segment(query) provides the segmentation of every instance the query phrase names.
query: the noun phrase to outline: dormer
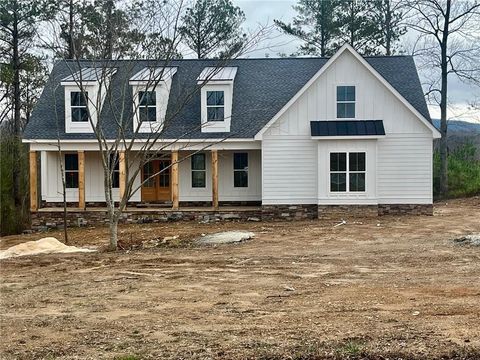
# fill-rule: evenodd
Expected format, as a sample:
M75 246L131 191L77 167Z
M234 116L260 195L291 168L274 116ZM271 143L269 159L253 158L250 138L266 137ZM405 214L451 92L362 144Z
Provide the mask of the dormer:
M133 95L133 128L135 132L148 133L161 131L164 123L169 97L173 77L177 71L177 67L146 67L130 78L129 82L132 87Z
M230 132L232 110L233 94L233 85L237 70L237 67L205 67L197 79L197 84L201 85L201 131L205 133L220 132Z
M104 68L86 67L69 76L62 79L61 84L64 88L65 94L65 133L92 133L93 129L92 125L95 126L98 120L98 114L101 110L111 78L116 72L116 68Z

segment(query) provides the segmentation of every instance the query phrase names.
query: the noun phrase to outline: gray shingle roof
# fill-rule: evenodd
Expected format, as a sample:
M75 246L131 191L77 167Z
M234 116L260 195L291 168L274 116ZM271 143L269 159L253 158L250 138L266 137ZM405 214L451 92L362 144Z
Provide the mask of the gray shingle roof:
M168 139L183 138L197 139L230 137L235 138L253 138L274 116L328 60L324 58L271 58L269 59L240 59L229 61L227 66L238 67L234 85L231 131L228 135L224 133L201 133L200 128L200 96L199 91L192 95L192 90L197 86L197 78L205 67L218 65L218 60L177 60L169 62L166 66L174 66L178 69L173 79L167 112L168 121L164 127L162 138ZM74 61L58 61L54 68L24 132L24 139L56 139L58 133L61 139L94 139L94 134L65 134L64 88L60 84L61 80L79 70L78 63ZM100 115L105 133L109 138L114 138L117 130L115 119L119 119L123 108L123 118L130 132L132 124L132 86L125 86L130 78L147 66L158 66L158 62L144 61L118 61L113 64L117 70L111 81L111 100L106 99ZM430 118L413 59L409 56L392 56L390 57L366 57L367 62L372 66L415 108L430 122ZM88 61L81 61L79 65L83 68L99 65ZM128 104L122 108L120 99ZM126 96L122 96L122 91L126 91Z

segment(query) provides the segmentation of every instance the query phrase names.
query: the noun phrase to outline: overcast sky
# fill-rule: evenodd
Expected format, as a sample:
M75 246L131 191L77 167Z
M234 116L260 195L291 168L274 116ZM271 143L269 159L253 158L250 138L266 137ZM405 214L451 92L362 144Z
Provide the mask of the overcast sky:
M272 24L274 19L280 19L286 22L290 22L296 13L291 7L297 2L290 0L232 0L235 4L241 7L245 14L246 18L245 27L252 29L261 25ZM449 79L449 97L452 107L449 111L449 117L454 118L459 118L480 123L480 111L475 111L469 110L468 104L475 99L480 99L480 89L462 83L451 76ZM260 46L258 50L248 55L251 57L263 57L267 54L272 57L276 56L280 53L284 53L289 54L295 51L299 43L298 41L291 37L278 32L270 39L266 41ZM438 106L429 105L430 113L433 118L440 118L440 112ZM415 36L415 33L408 36Z

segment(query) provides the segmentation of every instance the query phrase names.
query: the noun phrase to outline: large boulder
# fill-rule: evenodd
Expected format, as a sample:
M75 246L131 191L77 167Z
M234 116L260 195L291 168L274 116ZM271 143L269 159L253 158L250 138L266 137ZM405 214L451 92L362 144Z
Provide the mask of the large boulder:
M215 245L222 244L237 243L245 241L250 239L254 237L254 233L246 231L226 231L228 232L223 232L205 235L196 240L197 242L204 245Z
M468 235L455 239L454 238L455 243L462 245L467 245L480 246L480 234L474 234L472 235Z

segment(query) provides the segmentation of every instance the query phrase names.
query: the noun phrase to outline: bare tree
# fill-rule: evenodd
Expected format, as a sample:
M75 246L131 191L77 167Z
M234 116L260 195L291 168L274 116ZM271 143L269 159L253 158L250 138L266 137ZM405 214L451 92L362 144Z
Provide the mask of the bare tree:
M449 0L416 0L408 3L415 15L408 25L420 34L420 38L417 43L418 47L414 53L424 58L430 68L436 69L440 75L435 82L430 84L427 94L439 104L441 112L441 130L442 137L440 141L440 196L446 196L448 192L447 151L448 153L447 132L448 83L449 75L454 75L462 80L480 84L480 19L480 0L453 1Z
M99 150L104 176L104 190L110 229L110 249L117 249L118 243L117 229L119 221L131 197L140 190L142 185L162 172L190 157L192 153L182 158L172 159L171 165L137 181L144 166L163 152L169 151L173 147L177 150L185 149L193 145L187 141L203 125L199 124L183 130L182 134L172 139L165 138L164 134L170 127L175 126L174 120L182 110L196 96L205 84L233 59L249 51L258 44L260 36L266 34L262 28L246 39L236 52L212 63L214 69L197 86L189 87L183 86L176 96L174 104L165 115L159 128L154 124L148 132L142 131L142 121L134 121L131 116L137 117L140 111L140 104L147 91L143 93L133 91L129 81L133 75L138 73L140 60L135 58L124 59L120 53L117 58L86 61L75 60L63 62L69 72L71 81L79 88L83 102L88 104L86 114ZM142 89L159 89L167 78L173 76L172 69L175 65L174 57L181 45L182 38L179 30L183 8L183 1L162 2L162 7L152 8L154 12L151 17L146 16L143 26L148 27L155 23L156 32L168 37L170 41L161 60L142 61L141 66L144 70L141 75ZM125 164L125 183L118 199L112 190L114 173L120 164ZM92 94L92 89L87 86L92 80L92 76L96 84L96 94ZM202 143L195 153L209 147L213 143ZM108 121L102 116L106 111L111 115ZM135 52L141 59L143 53L139 50ZM114 134L111 129L112 121L114 126ZM226 138L220 138L217 142L222 142Z

